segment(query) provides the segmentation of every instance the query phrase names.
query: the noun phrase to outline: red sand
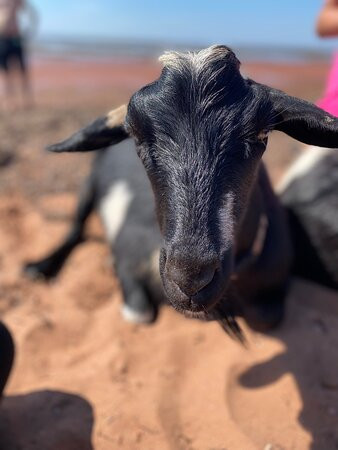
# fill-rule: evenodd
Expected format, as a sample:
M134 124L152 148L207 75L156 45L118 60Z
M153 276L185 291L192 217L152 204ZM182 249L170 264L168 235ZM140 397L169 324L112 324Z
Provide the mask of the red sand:
M75 204L75 193L88 169L88 155L47 155L40 150L46 144L61 138L109 108L127 100L131 92L154 77L160 69L153 63L77 63L50 61L34 67L37 101L37 109L10 116L2 114L0 130L0 152L9 148L15 156L13 164L0 170L0 286L2 318L12 329L17 344L17 359L5 398L0 407L0 449L66 450L157 449L300 450L304 449L331 450L338 446L338 369L337 365L338 331L338 296L311 286L295 284L289 299L287 318L283 326L272 335L259 335L246 330L249 347L245 349L225 336L216 324L188 320L168 308L164 309L157 324L150 327L132 326L122 321L119 312L121 298L119 289L108 262L109 252L102 239L102 230L97 220L92 220L89 229L90 240L76 250L58 279L50 284L33 283L22 278L19 268L25 260L41 256L61 239L68 226L67 220ZM252 76L308 98L317 96L328 68L324 65L249 64L244 70ZM267 159L275 180L298 151L298 145L278 133L272 140Z

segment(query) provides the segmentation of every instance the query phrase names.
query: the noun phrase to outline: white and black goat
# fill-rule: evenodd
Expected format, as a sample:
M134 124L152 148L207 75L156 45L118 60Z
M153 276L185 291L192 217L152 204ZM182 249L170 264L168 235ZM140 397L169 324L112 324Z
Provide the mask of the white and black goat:
M82 240L84 221L95 206L99 210L105 225L125 298L125 314L132 319L146 322L155 318L158 302L165 296L176 309L192 317L220 320L225 327L237 333L235 315L242 315L255 329L267 329L277 324L283 316L283 306L294 259L288 216L272 188L261 158L267 147L268 134L274 130L281 131L304 143L326 147L338 147L338 120L311 104L245 78L240 74L240 64L233 52L226 46L214 46L196 53L167 53L161 58L164 67L159 79L141 89L132 96L126 111L123 107L96 121L66 140L49 148L55 152L98 151L92 171L81 198L77 215L69 237L53 254L41 261L26 265L26 271L34 275L53 276L58 272L69 253ZM159 253L159 271L153 264Z

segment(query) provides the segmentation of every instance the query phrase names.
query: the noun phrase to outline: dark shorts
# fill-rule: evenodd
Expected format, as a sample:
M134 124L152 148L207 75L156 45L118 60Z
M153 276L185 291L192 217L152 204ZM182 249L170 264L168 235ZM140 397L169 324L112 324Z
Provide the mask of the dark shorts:
M24 72L26 68L25 54L21 38L17 37L0 37L0 69L8 71L14 66L18 66Z

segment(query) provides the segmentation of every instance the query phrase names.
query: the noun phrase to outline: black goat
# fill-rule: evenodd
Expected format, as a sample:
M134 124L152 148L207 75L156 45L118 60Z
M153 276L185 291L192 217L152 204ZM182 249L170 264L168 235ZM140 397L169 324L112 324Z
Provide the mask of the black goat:
M279 188L281 201L287 209L294 253L293 274L310 280L334 289L338 289L338 159L338 152L334 149L324 149L318 148L307 148L288 170Z
M160 272L165 294L175 309L194 317L221 320L236 332L235 315L243 315L249 324L256 329L265 329L275 326L283 316L283 304L293 263L293 251L287 216L272 188L261 158L267 146L268 133L274 130L282 131L302 142L318 146L338 147L338 120L311 104L242 77L236 55L226 46L214 46L196 53L167 53L161 59L165 66L159 79L136 92L129 102L127 114L121 108L98 120L62 143L49 147L54 152L90 151L116 145L98 152L72 231L64 244L47 259L27 265L26 271L48 277L56 274L71 250L82 238L83 223L95 204L99 207L108 232L129 315L133 313L138 320L154 318L158 299L164 295L152 262L160 248ZM160 234L156 227L151 186L154 194Z

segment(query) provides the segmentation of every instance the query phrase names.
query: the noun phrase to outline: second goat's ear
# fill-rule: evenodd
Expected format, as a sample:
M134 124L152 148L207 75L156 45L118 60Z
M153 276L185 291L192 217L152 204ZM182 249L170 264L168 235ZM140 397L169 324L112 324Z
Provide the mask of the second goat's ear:
M127 109L126 105L124 105L114 110L105 116L97 119L92 123L74 134L72 136L61 142L47 147L47 150L54 152L85 152L98 150L118 143L129 137L124 125Z
M307 144L321 147L338 148L338 119L311 103L288 95L278 90L257 83L253 83L255 88L262 91L262 94L268 95L273 112L273 129L281 131L301 142Z

